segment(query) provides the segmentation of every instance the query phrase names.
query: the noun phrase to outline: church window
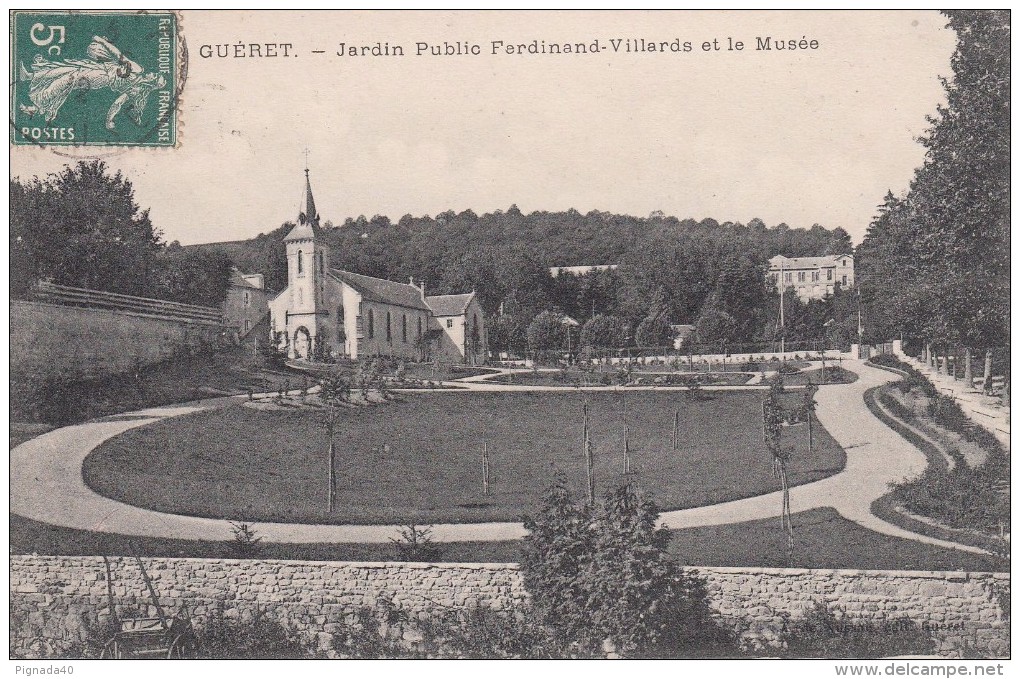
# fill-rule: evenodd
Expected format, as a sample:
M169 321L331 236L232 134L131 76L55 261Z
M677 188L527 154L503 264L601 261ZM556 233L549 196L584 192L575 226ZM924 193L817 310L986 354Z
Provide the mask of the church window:
M453 319L451 318L446 320L446 327L449 328L453 328Z
M407 318L406 314L402 314L402 341L407 344Z
M300 276L303 272L303 253L300 249L297 254L297 272Z
M249 307L250 305L250 293L246 290L243 294L243 303L245 307Z
M324 255L323 251L319 251L319 268L320 274L324 273Z
M245 318L244 323L244 332L246 333L250 331L250 320Z
M846 286L847 284L847 275L844 274L842 277L842 285Z
M370 339L374 337L374 317L373 310L369 308L368 313L368 338Z
M828 268L827 273L827 280L831 281L832 279L833 281L833 270Z
M422 319L419 317L417 320L417 339L421 339L422 335Z
M786 283L792 282L792 273L787 271L784 275L784 279Z
M392 342L391 325L391 313L387 310L386 317L386 338L387 342Z

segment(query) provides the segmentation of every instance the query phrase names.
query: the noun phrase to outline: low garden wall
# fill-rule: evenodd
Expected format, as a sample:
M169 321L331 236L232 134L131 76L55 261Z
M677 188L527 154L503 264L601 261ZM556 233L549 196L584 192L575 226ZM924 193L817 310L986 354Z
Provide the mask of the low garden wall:
M361 608L387 602L417 617L442 609L484 606L504 611L525 602L527 596L516 564L443 564L259 561L145 558L145 568L165 610L169 613L186 604L197 625L213 613L245 619L258 609L316 639L322 648L328 648L331 634ZM700 568L712 607L753 646L765 646L777 637L785 618L795 618L817 602L862 623L906 617L935 631L941 654L950 655L972 652L999 657L1008 655L1010 578L1008 574L939 572L725 568ZM109 615L110 588L116 605L154 613L140 569L132 558L109 558L112 580L107 582L103 557L12 556L10 578L12 639L17 639L19 655L45 655L72 646Z

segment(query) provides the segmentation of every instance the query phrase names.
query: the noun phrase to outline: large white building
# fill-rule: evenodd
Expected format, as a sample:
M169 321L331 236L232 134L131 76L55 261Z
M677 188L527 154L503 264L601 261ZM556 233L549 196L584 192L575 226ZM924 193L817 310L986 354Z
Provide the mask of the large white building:
M330 267L330 250L320 236L319 218L306 169L305 208L296 225L284 239L288 266L288 285L269 302L271 331L277 344L290 358L333 357L357 358L384 356L415 360L429 353L454 361L480 361L486 354L486 336L484 318L474 294L426 297L423 286L386 280ZM439 306L435 313L430 302Z
M853 287L854 283L854 261L852 255L832 255L816 257L788 257L777 255L769 260L769 275L771 283L786 290L793 288L800 299L804 301L823 298L833 293L837 285L843 288Z

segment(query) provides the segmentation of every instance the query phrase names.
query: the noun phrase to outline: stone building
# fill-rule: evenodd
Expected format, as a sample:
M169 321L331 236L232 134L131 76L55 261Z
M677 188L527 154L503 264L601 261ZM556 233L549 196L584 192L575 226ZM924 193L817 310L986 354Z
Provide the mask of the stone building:
M266 318L269 312L269 300L274 294L265 288L263 274L245 274L235 267L232 271L226 297L222 306L225 324L237 330L239 339L245 340Z
M769 274L771 285L781 285L785 289L793 288L799 298L803 301L823 298L834 293L836 284L845 289L854 285L854 262L852 254L814 257L788 257L777 255L769 260Z
M432 327L441 331L442 335L436 332L438 345L434 348L438 356L448 360L473 364L483 362L487 351L487 336L484 317L475 292L466 294L429 296L424 298L432 313Z
M441 326L445 330L438 347L454 361L464 361L468 353L457 347L470 347L475 328L484 338L484 321L473 295L438 296L444 313L458 310L439 321L426 301L424 286L381 279L330 267L330 251L320 234L319 218L306 169L305 207L296 225L284 239L288 268L288 286L269 302L271 332L276 344L292 358L334 357L356 359L379 355L416 361L430 352L429 337L441 334L428 332ZM465 341L457 333L467 333Z

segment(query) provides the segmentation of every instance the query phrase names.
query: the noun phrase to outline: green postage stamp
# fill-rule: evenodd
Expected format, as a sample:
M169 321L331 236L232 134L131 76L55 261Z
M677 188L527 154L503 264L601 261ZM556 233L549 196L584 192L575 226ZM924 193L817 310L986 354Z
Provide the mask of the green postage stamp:
M169 12L18 12L12 14L11 115L12 143L22 145L167 147L177 144L178 100L184 72L182 61L185 53L178 49L178 16Z

